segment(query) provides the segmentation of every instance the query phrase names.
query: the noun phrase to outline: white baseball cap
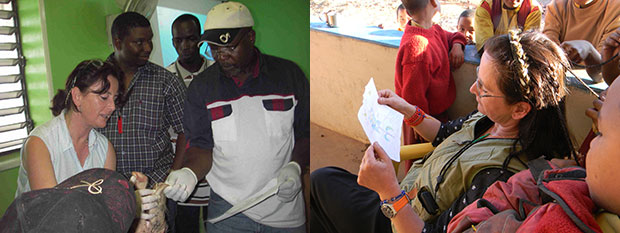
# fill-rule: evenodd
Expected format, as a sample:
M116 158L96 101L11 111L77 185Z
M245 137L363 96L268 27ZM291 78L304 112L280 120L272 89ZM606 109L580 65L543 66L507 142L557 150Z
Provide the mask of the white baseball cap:
M244 5L240 3L231 1L219 4L215 6L208 12L206 21L204 27L204 32L200 39L219 46L227 46L231 44L235 44L247 30L240 30L254 26L254 22L251 14L248 8ZM239 33L243 31L244 33Z

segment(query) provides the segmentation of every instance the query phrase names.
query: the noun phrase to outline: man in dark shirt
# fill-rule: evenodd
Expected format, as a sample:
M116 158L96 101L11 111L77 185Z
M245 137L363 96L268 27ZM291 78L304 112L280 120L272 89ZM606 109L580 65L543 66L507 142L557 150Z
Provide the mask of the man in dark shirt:
M198 178L206 177L212 188L207 228L207 232L245 232L263 229L270 231L305 232L304 204L301 189L300 172L309 165L309 82L299 67L291 61L263 54L254 45L255 40L254 21L247 7L237 2L226 2L216 6L208 13L203 38L211 47L216 63L194 78L188 89L188 96L185 107L184 127L189 144L183 169L172 171L166 182L171 186L164 191L169 198L182 201L192 192ZM260 200L250 204L245 200Z

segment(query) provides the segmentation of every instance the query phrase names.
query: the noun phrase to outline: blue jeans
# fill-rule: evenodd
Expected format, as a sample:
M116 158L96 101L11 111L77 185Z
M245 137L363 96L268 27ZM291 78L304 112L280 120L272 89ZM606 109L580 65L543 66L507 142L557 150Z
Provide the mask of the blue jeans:
M242 213L239 213L214 224L207 221L206 226L206 231L210 233L245 233L249 232L272 233L306 233L305 225L293 228L276 228L261 224L254 221ZM218 195L212 189L209 204L208 219L214 218L222 214L233 206Z

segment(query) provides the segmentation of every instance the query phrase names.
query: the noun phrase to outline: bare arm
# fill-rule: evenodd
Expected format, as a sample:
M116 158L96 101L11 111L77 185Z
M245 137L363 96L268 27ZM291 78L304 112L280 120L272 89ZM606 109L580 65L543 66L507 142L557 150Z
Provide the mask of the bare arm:
M604 41L602 45L602 56L605 61L610 59L619 52L620 42L620 28L618 28L607 37ZM620 75L620 57L617 57L602 67L602 75L606 83L609 85Z
M449 53L449 58L452 70L455 70L459 68L463 64L464 60L464 45L463 45L459 43L455 43Z
M401 193L393 166L391 161L385 152L378 143L374 143L367 149L360 165L358 180L359 184L373 190L379 194L381 200L386 200L395 197ZM391 220L397 232L421 232L424 227L424 223L414 212L410 204L406 204Z
M587 66L600 64L602 62L602 58L600 53L596 49L590 42L583 40L573 40L562 42L561 47L566 52L567 56L571 61L575 63L579 63L583 61ZM588 75L596 82L602 81L601 74L601 66L595 66L586 68Z
M23 159L23 164L27 172L31 190L35 190L54 187L57 183L51 159L50 154L44 142L38 137L32 136L28 138L25 147L25 151Z
M116 160L115 151L111 143L111 142L108 141L108 147L106 159L104 164L104 168L111 170L116 170Z
M201 179L205 177L210 170L211 169L213 160L212 149L210 150L203 149L196 147L189 147L185 153L185 160L182 167L187 167L193 171L197 178Z
M421 232L424 227L424 222L413 212L413 208L408 204L399 211L397 215L393 218L391 220L397 232ZM383 197L382 198L383 201Z
M601 66L593 66L595 67L590 67L586 68L586 70L589 76L597 83L602 81L601 69L602 71ZM589 55L584 61L584 63L588 66L601 64L603 61L601 56L595 49L594 52Z
M382 90L378 92L379 98L378 103L390 106L390 107L404 115L404 119L410 118L415 112L417 107L408 103L403 99L390 90ZM441 122L429 115L426 115L425 119L421 123L415 127L413 127L416 132L428 141L433 141L437 135L437 131L438 132L441 125Z
M172 169L174 170L182 168L182 167L184 160L186 148L186 141L185 137L183 133L179 134L178 133L176 144L175 151L175 156L173 162Z

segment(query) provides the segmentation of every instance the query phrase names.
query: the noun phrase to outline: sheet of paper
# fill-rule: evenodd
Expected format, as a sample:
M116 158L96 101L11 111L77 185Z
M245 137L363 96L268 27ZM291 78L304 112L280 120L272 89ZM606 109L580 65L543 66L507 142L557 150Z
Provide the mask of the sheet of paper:
M393 160L399 162L400 160L400 142L402 127L403 115L387 106L378 104L378 95L373 78L371 78L365 89L363 96L363 102L358 112L358 118L370 142L378 142L380 146L384 149L389 157Z

